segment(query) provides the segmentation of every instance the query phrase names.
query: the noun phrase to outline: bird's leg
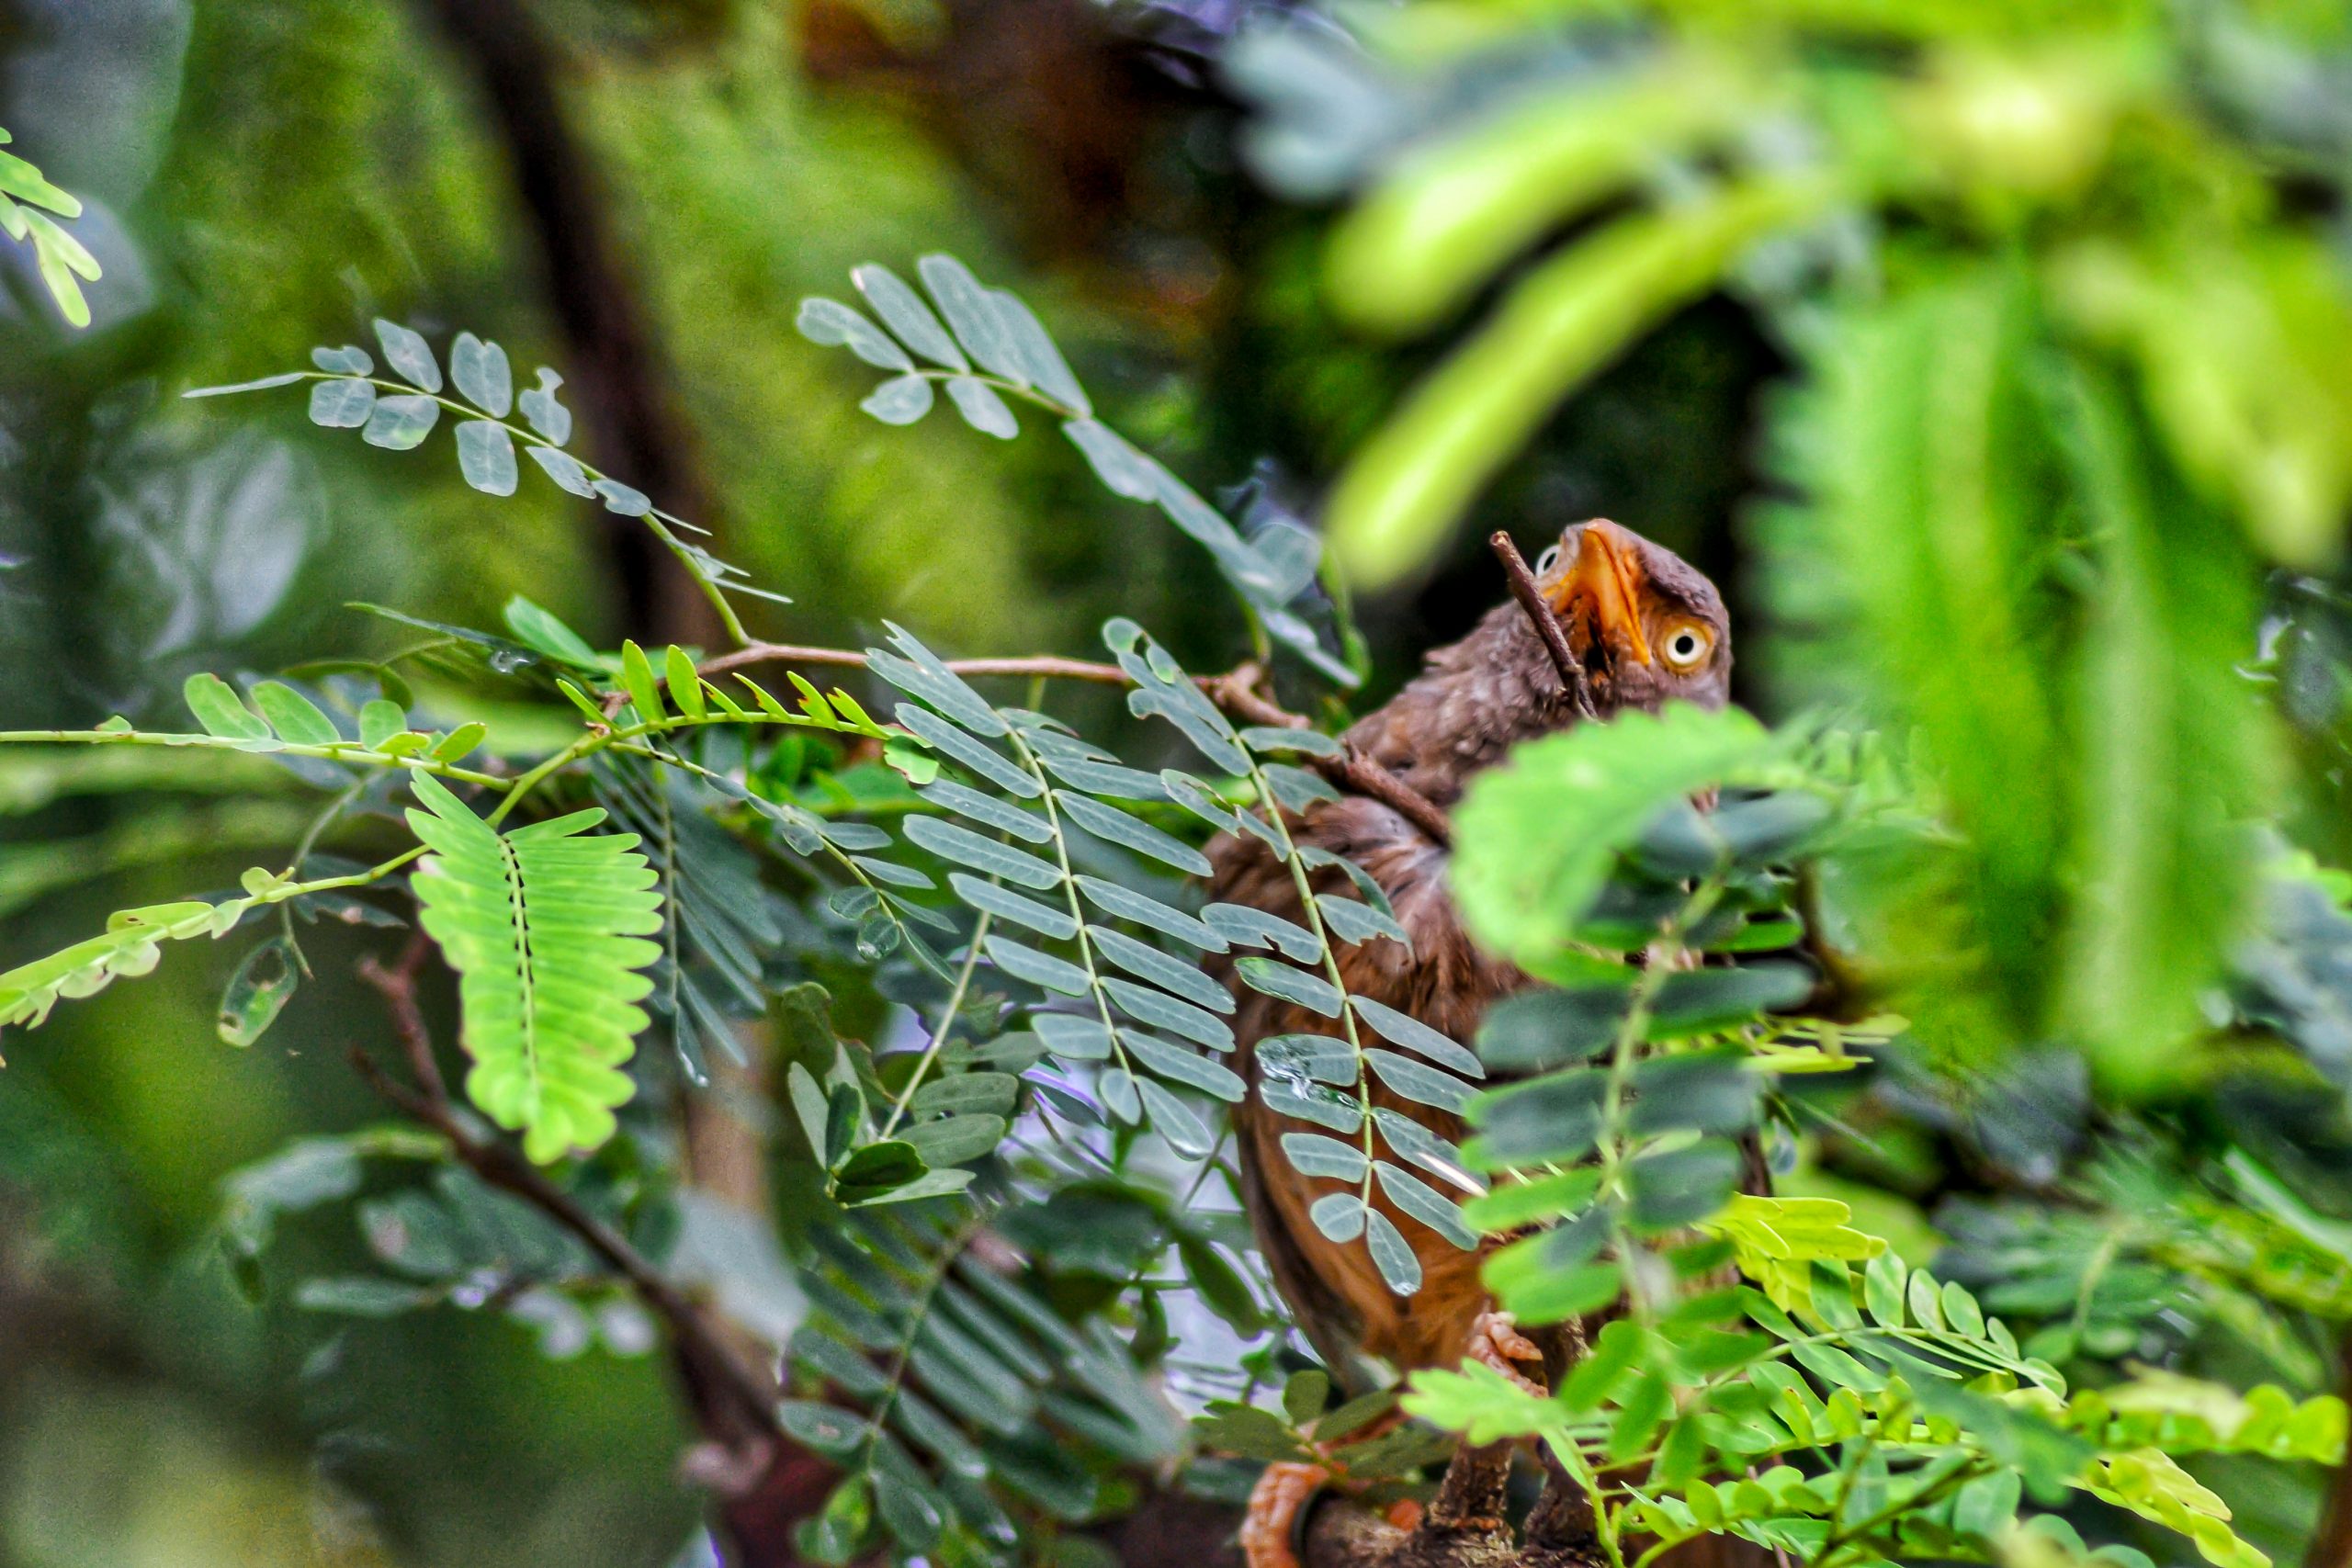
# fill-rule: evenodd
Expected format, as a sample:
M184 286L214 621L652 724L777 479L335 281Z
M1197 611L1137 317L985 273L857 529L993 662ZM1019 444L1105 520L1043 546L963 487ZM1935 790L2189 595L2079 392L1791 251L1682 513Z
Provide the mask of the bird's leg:
M1545 1474L1544 1485L1523 1524L1523 1558L1526 1562L1555 1568L1599 1568L1602 1561L1590 1496L1545 1443L1537 1446ZM1570 1320L1554 1337L1555 1359L1561 1376L1590 1352L1583 1323Z
M1250 1496L1238 1538L1250 1568L1299 1568L1298 1544L1306 1514L1317 1493L1328 1486L1346 1483L1345 1466L1327 1457L1314 1461L1273 1461L1263 1470ZM1330 1444L1317 1444L1317 1451L1325 1454L1340 1440L1351 1444L1372 1440L1403 1421L1402 1412L1391 1410L1388 1414L1349 1432ZM1408 1529L1420 1520L1420 1505L1407 1500L1392 1506L1385 1514L1388 1523Z
M1238 1537L1249 1568L1300 1568L1295 1542L1304 1511L1316 1495L1334 1475L1327 1464L1298 1461L1269 1462L1252 1489Z
M1496 1535L1506 1530L1504 1513L1507 1487L1512 1462L1512 1445L1507 1441L1475 1447L1464 1442L1450 1461L1437 1494L1420 1524L1421 1530ZM1522 1389L1540 1397L1548 1393L1544 1384L1520 1369L1531 1364L1540 1371L1544 1359L1542 1349L1519 1331L1510 1314L1489 1310L1481 1314L1474 1323L1467 1352L1470 1359L1495 1371Z

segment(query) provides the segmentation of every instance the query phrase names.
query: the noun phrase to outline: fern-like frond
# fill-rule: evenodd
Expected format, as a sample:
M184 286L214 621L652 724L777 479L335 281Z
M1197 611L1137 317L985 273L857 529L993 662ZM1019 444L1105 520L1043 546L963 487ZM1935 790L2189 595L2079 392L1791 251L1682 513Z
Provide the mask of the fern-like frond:
M461 979L462 1042L475 1062L466 1079L469 1097L500 1126L524 1133L526 1153L540 1162L599 1145L616 1131L613 1110L628 1100L633 1085L622 1069L650 1019L639 1005L653 983L640 972L662 956L659 945L645 938L662 930L661 896L635 834L588 834L607 814L594 807L500 834L430 778L419 776L414 789L426 808L407 813L412 827L433 852L413 877L423 925Z

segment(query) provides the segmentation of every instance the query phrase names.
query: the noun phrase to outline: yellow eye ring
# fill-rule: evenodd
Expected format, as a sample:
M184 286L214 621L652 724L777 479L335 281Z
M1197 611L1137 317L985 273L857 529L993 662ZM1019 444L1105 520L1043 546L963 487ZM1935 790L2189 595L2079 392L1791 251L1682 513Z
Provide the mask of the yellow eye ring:
M1669 624L1659 646L1666 663L1678 673L1686 673L1703 663L1713 648L1713 634L1705 626L1690 620Z

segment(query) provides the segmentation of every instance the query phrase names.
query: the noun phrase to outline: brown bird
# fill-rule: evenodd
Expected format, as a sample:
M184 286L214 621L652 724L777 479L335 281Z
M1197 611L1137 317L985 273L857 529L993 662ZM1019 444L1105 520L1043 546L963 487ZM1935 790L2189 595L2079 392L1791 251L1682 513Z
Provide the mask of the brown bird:
M1310 1343L1344 1382L1370 1357L1397 1372L1458 1364L1466 1352L1504 1370L1540 1352L1497 1314L1478 1278L1483 1253L1462 1250L1374 1192L1373 1201L1413 1245L1425 1280L1409 1298L1390 1291L1362 1242L1332 1243L1308 1218L1311 1203L1347 1184L1297 1173L1279 1146L1284 1133L1316 1130L1266 1110L1254 1097L1236 1116L1248 1208L1275 1282ZM1714 585L1675 554L1609 521L1573 525L1537 565L1537 587L1562 621L1600 716L1682 700L1716 709L1727 701L1731 654L1726 613ZM1428 654L1423 672L1345 734L1352 747L1441 807L1451 808L1475 773L1498 761L1512 743L1578 723L1578 710L1528 613L1506 601L1461 640ZM1340 949L1338 964L1349 991L1398 1010L1455 1040L1469 1041L1491 1002L1527 983L1519 970L1478 953L1463 928L1446 885L1447 849L1391 807L1359 794L1316 805L1290 823L1295 838L1352 860L1380 884L1413 945L1379 938ZM1254 837L1225 837L1211 847L1214 897L1297 919L1301 912L1288 870ZM1252 1568L1290 1568L1292 1517L1323 1478L1309 1467L1273 1466L1261 1484L1243 1535ZM1236 1032L1245 1049L1276 1033L1336 1032L1329 1020L1236 983ZM1374 1100L1455 1141L1464 1131L1452 1115L1386 1093L1374 1084Z

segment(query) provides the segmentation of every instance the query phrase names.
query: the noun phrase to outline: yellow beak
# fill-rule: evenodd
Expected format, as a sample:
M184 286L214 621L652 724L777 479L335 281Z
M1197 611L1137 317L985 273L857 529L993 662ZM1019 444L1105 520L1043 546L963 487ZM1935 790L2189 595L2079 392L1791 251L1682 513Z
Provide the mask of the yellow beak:
M1612 522L1598 518L1583 526L1577 536L1575 557L1556 581L1547 585L1548 597L1567 624L1572 649L1581 659L1598 639L1615 657L1648 666L1653 660L1642 625L1638 598L1643 574L1634 536Z

